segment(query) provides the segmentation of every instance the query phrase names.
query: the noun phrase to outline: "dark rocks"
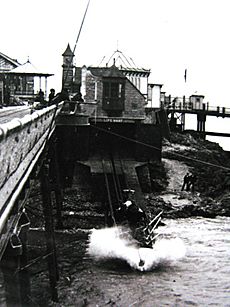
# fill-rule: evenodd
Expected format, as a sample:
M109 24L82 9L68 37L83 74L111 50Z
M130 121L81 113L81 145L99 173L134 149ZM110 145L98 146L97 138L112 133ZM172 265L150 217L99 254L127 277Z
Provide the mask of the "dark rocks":
M167 141L164 142L163 152L163 156L168 159L172 159L180 161L187 165L191 172L197 176L197 181L195 187L195 192L199 192L199 197L193 193L189 192L178 193L178 202L184 199L190 200L190 203L176 208L172 206L171 210L169 210L169 204L165 204L161 203L161 209L165 209L165 213L170 213L172 217L182 217L199 216L212 218L218 215L221 216L230 216L230 163L229 154L222 149L218 144L199 138L198 134L192 131L185 133L171 133L171 142ZM158 201L157 208L159 205Z
M189 204L175 206L171 203L169 201L165 202L160 196L156 196L151 194L145 197L145 204L147 213L151 216L158 214L159 212L163 210L162 218L173 218L171 219L179 218L197 217L214 218L217 216L230 216L230 193L228 196L224 196L220 201L215 200L209 197L201 197L194 196L191 192L189 196L190 200ZM181 195L178 195L178 200L188 199Z

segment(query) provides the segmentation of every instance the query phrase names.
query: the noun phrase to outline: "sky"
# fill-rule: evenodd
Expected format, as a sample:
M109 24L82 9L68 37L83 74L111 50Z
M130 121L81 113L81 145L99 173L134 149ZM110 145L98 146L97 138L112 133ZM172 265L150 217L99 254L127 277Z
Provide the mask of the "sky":
M204 95L210 106L224 106L230 109L229 94L230 49L229 38L230 20L229 16L230 0L225 0L91 0L84 24L75 51L75 65L80 66L98 65L104 56L109 57L117 48L128 57L132 58L138 67L143 67L152 71L148 82L164 84L162 90L173 96L188 96L195 93ZM31 62L39 71L56 74L48 80L48 88L54 87L58 92L61 88L62 54L69 43L73 51L88 0L1 0L1 16L0 20L1 36L1 52L23 63L29 58ZM187 80L185 84L184 75L185 68L187 71Z

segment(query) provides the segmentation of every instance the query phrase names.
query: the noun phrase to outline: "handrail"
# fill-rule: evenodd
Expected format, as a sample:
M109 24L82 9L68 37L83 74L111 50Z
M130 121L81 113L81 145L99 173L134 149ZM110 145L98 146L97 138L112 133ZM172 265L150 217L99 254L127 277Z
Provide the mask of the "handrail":
M162 102L162 108L168 110L173 111L171 110L186 111L204 111L209 113L214 112L212 113L225 114L230 114L230 108L223 107L217 106L211 106L207 103L197 103L189 101L185 101L181 98L178 98L174 101L166 102Z
M21 118L15 118L8 122L3 124L0 124L0 142L8 136L12 134L16 131L22 130L24 128L33 122L39 119L44 116L48 116L56 109L56 105L52 105L52 106L38 110L29 115L28 114ZM58 105L58 110L60 111L63 105L63 102Z
M20 119L14 119L7 123L0 125L0 148L3 147L0 151L0 160L1 164L0 175L0 231L3 229L15 201L19 195L23 186L25 183L25 179L27 179L43 150L47 139L52 135L55 127L55 122L52 122L52 117L57 107L54 105L37 111L30 115L26 115ZM57 115L61 108L63 103L58 104L58 110ZM51 121L53 126L50 128Z

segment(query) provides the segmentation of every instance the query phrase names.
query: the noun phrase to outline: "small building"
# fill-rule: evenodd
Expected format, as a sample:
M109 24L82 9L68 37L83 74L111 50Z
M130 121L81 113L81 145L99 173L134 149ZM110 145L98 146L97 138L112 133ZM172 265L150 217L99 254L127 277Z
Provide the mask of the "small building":
M204 101L204 97L206 96L194 94L190 96L189 99L190 103L191 103L193 108L196 109L200 109L201 111L204 107L203 108Z
M6 99L7 101L7 97L9 94L6 89L5 86L5 73L19 66L20 65L17 60L12 59L4 54L0 52L0 104L3 104Z
M54 75L47 73L39 72L32 64L28 58L27 63L21 64L16 60L14 60L0 52L0 104L9 105L16 104L20 102L20 101L25 102L34 101L37 94L36 91L42 88L42 78L46 79L45 80L44 84L45 98L47 94L47 77Z

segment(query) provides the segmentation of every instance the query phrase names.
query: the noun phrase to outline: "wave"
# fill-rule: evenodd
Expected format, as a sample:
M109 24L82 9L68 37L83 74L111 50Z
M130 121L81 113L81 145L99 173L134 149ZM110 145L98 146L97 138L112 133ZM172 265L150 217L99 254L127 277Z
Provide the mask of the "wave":
M174 264L185 256L186 250L184 243L180 238L172 238L168 239L162 238L158 239L152 248L143 248L139 247L137 242L132 238L130 230L123 227L110 227L112 228L94 229L93 228L89 236L89 241L87 253L97 261L102 261L114 259L119 259L124 261L131 267L139 271L149 271L162 265L170 265Z

